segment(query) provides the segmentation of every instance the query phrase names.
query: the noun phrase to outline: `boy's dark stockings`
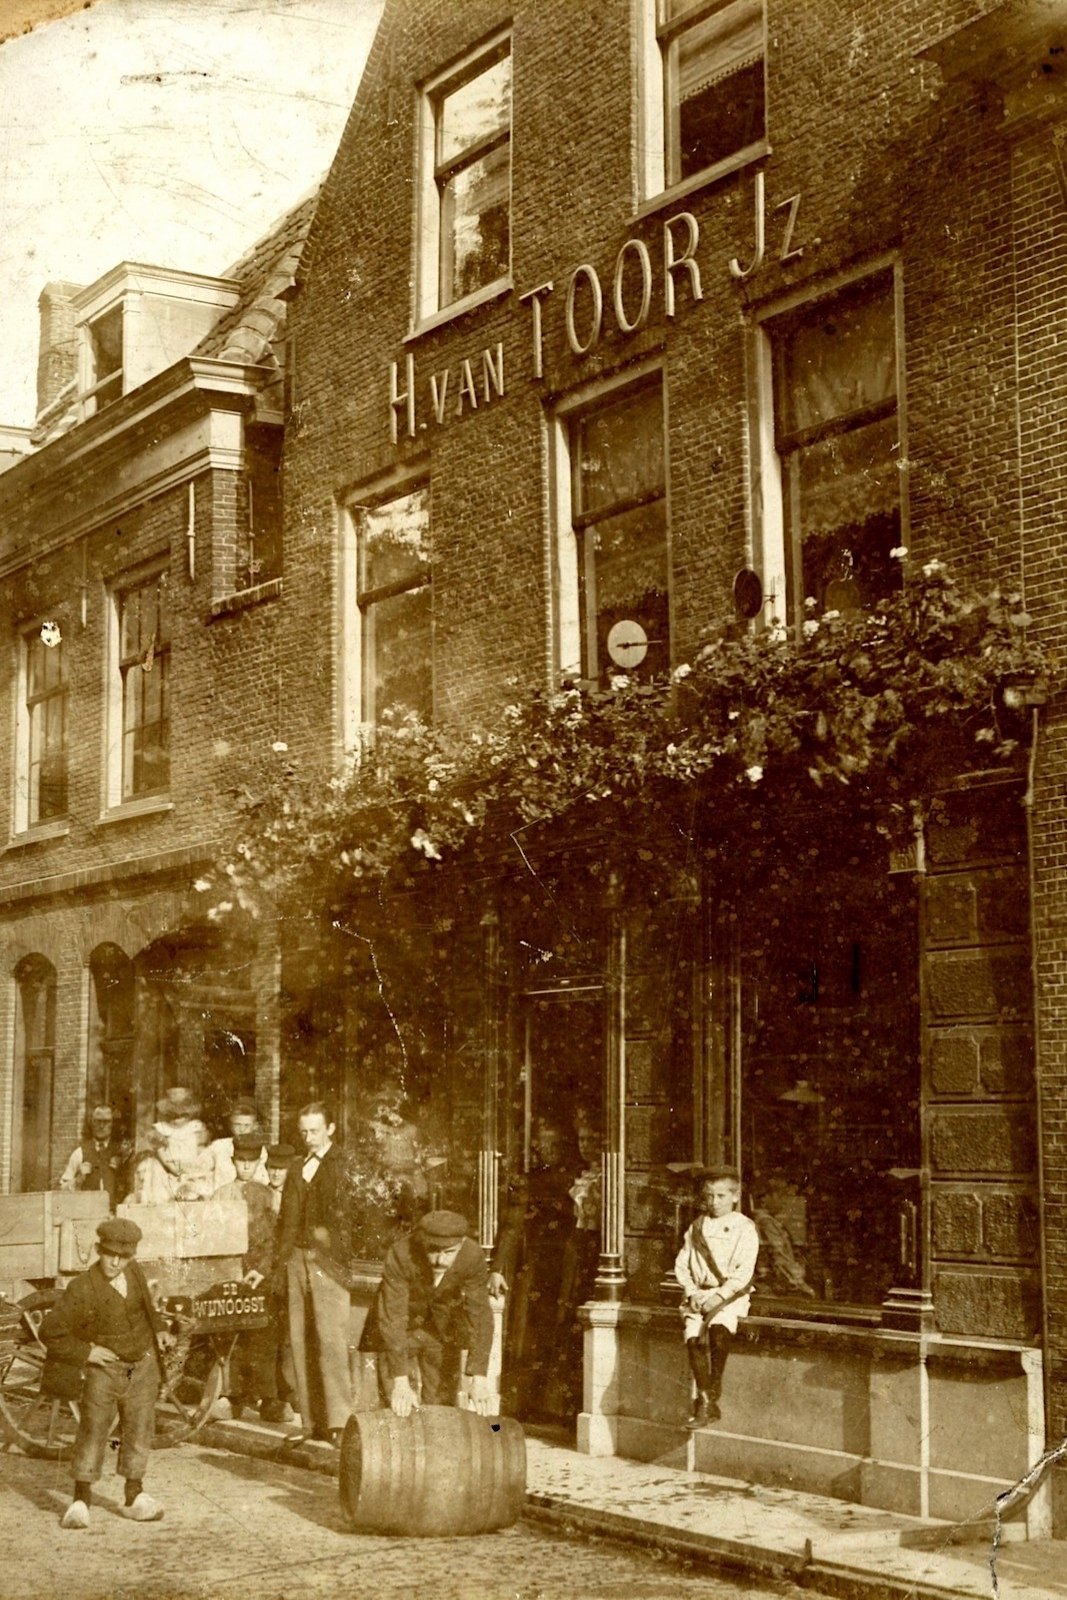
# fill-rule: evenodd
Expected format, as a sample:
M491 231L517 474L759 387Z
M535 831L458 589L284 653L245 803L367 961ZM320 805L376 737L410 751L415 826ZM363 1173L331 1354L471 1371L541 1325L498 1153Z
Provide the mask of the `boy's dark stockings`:
M730 1331L722 1326L710 1325L705 1333L686 1341L689 1364L699 1395L716 1404L720 1398L723 1373L728 1355L731 1337Z

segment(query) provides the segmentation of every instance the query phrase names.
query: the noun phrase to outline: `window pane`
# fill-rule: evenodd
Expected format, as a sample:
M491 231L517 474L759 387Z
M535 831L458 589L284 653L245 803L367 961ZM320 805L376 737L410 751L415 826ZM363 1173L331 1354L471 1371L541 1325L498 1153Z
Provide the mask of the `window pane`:
M509 256L509 205L510 147L506 143L454 174L445 185L441 197L441 304L449 304L507 274Z
M432 717L432 592L428 583L421 587L378 601L367 612L368 647L365 658L367 717L377 723L386 711L397 713L414 712L428 722Z
M586 596L586 606L594 605L597 651L596 669L601 676L622 669L634 670L643 677L665 672L669 666L669 631L668 576L665 506L663 499L601 522L586 530L586 546L592 557L594 594ZM647 653L639 659L640 650L622 652L619 661L613 658L608 649L608 635L616 623L623 621L638 622L647 637Z
M834 863L830 845L813 846L806 863L796 862L770 897L751 896L738 926L742 943L742 982L753 998L742 1066L743 1164L762 1245L756 1280L765 1293L816 1301L878 1305L900 1270L899 1215L906 1191L898 1174L919 1167L920 1017L918 992L918 911L914 881L886 874L884 846L851 836L850 850L864 849L864 871Z
M120 652L123 660L137 657L140 652L140 591L134 589L123 596L120 603Z
M94 370L93 383L98 382L109 375L121 371L123 364L123 310L119 305L90 324L90 337Z
M409 494L380 506L367 509L363 514L363 577L360 587L362 593L393 584L415 580L429 562L429 489L423 486Z
M661 393L658 385L629 396L582 419L578 436L579 459L578 510L582 514L607 508L662 488L664 481L663 424Z
M792 469L797 474L802 562L803 597L812 596L820 609L846 610L871 607L880 598L901 587L901 562L890 559L890 552L900 541L898 441L896 416L839 434L797 451Z
M896 371L893 299L889 285L881 285L875 290L836 298L785 336L781 430L787 436L892 400L896 393Z
M446 164L483 139L508 129L510 114L511 66L510 54L506 56L444 97L440 107L438 126L438 165Z
M677 115L678 171L672 175L676 181L694 175L764 136L763 16L760 0L745 0L714 14L684 30L667 56L672 65L669 100Z

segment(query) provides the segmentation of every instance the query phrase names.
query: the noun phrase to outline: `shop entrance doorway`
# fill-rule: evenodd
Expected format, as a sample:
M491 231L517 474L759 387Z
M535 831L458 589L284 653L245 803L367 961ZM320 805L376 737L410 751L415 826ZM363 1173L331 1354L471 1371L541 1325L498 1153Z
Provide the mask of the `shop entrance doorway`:
M505 1333L503 1385L506 1409L527 1421L571 1425L581 1405L582 1341L577 1308L593 1294L599 1250L600 1226L601 1105L604 1050L604 989L595 983L586 987L526 993L522 998L522 1065L512 1123L520 1141L522 1180L513 1186L502 1226L498 1256L510 1286Z

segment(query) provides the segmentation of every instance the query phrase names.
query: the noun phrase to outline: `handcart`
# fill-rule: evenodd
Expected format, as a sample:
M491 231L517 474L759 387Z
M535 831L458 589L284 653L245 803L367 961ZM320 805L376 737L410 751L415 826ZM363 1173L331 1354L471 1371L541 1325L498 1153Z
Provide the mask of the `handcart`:
M197 1434L223 1391L227 1363L240 1332L268 1325L266 1288L242 1280L242 1258L247 1248L247 1213L243 1201L205 1201L119 1206L118 1213L134 1219L143 1232L137 1256L175 1340L162 1353L164 1371L155 1416L155 1447L171 1446ZM77 1403L41 1394L40 1381L46 1350L40 1335L41 1322L71 1276L87 1268L95 1257L96 1224L108 1213L107 1196L98 1192L53 1192L0 1196L0 1442L34 1456L61 1459L71 1450L78 1419Z

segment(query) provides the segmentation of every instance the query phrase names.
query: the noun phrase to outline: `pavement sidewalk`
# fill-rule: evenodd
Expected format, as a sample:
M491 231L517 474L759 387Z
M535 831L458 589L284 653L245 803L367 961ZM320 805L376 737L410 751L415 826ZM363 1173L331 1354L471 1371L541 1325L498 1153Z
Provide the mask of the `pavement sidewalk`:
M651 1463L582 1455L561 1440L534 1434L527 1437L527 1515L581 1532L654 1545L688 1559L735 1572L781 1577L823 1594L871 1600L1067 1600L1067 1544L1060 1541L1019 1541L1008 1526L996 1560L996 1580L991 1569L992 1533L989 1523L967 1528L884 1512L790 1489L761 1486L689 1471L671 1460ZM243 1422L210 1422L199 1436L203 1442L336 1475L339 1453L326 1444L293 1442L295 1429Z

